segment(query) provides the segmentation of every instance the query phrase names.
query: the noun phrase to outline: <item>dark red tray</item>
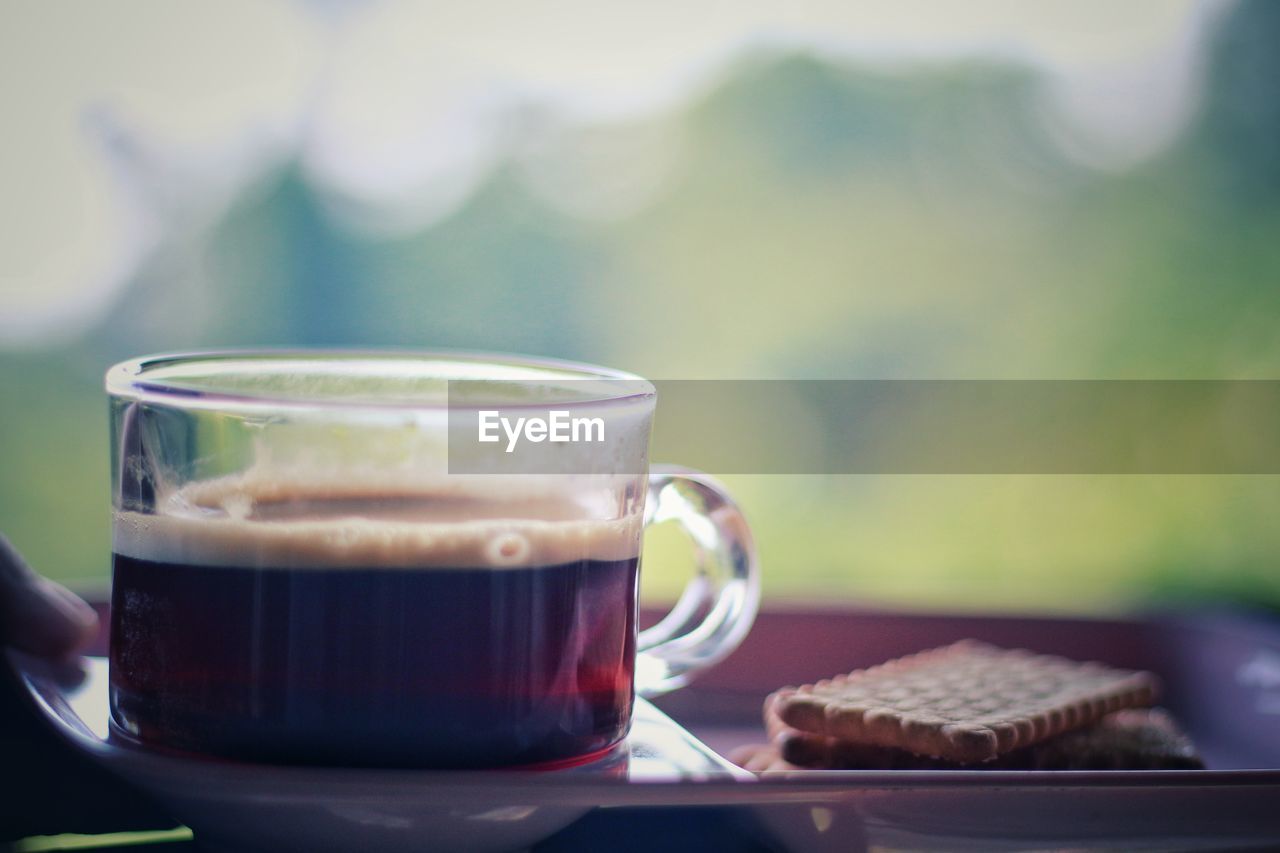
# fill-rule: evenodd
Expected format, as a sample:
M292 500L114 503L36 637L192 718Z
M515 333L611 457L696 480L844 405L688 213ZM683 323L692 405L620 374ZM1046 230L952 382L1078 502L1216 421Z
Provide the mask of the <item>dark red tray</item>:
M765 612L739 651L691 687L660 700L661 707L722 755L741 743L762 741L761 699L777 686L807 682L970 636L1000 645L1154 671L1164 680L1163 704L1181 721L1200 749L1210 769L1199 771L807 771L762 781L777 804L754 807L754 816L790 848L801 849L856 849L860 845L933 849L1022 849L1026 847L1106 847L1120 849L1212 849L1280 846L1280 619L1216 613L1163 613L1120 619L930 615L841 609Z

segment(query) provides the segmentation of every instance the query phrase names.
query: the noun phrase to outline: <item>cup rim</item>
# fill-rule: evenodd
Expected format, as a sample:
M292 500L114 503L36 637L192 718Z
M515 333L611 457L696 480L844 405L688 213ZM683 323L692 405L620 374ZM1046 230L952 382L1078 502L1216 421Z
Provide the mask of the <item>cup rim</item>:
M509 353L450 349L257 347L200 350L152 354L121 361L108 368L104 378L105 389L111 398L192 408L245 409L313 409L359 411L443 411L488 408L513 409L542 409L557 405L571 405L576 408L639 401L657 396L652 383L637 374L579 361ZM616 392L567 401L452 403L448 401L347 399L303 394L291 395L194 388L147 375L163 368L188 364L255 361L291 362L411 362L415 361L500 366L546 371L551 379L612 381L628 383Z

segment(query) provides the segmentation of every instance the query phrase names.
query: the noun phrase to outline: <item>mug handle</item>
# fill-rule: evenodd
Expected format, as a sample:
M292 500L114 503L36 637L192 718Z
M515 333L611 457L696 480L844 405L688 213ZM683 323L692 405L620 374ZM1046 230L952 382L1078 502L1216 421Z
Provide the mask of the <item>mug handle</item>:
M673 466L652 466L645 510L645 525L674 520L688 534L695 547L696 573L671 611L660 622L639 634L635 678L636 692L647 699L686 685L697 673L721 661L739 645L753 623L759 604L759 569L754 544L744 516L722 486L707 474Z

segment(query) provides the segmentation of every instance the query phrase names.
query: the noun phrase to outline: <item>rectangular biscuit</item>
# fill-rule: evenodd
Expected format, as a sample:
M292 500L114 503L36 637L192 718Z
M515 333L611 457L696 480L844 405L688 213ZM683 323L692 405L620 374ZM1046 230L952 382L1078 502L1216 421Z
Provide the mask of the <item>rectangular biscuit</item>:
M772 707L784 692L780 691L765 701L765 726L779 766L809 769L924 770L954 769L999 770L1136 770L1203 769L1204 765L1193 745L1167 712L1160 709L1128 709L1110 713L1095 723L1013 751L986 762L968 764L915 754L899 748L850 743L793 729L781 721Z
M1114 711L1152 704L1159 686L1152 673L1115 669L1096 663L1085 663L967 640L776 694L773 705L779 720L795 730L838 740L844 745L887 747L959 764L978 764L1094 722Z

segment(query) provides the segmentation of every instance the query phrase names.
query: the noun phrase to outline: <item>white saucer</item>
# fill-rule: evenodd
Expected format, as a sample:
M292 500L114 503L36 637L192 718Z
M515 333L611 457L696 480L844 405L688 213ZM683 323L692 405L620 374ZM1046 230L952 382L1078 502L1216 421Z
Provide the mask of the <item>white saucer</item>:
M41 662L11 651L11 661L45 719L64 740L112 772L143 787L195 832L202 847L215 849L340 851L361 850L508 850L524 848L558 831L598 805L635 805L637 788L645 783L751 781L754 777L724 760L650 703L637 698L630 737L603 758L568 769L538 772L421 770L276 766L192 758L157 753L109 737L107 663L104 658L84 658L83 680L73 685Z

